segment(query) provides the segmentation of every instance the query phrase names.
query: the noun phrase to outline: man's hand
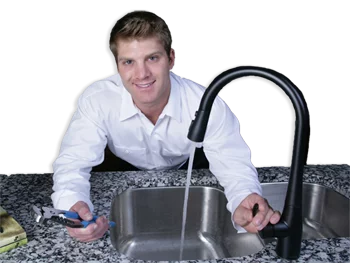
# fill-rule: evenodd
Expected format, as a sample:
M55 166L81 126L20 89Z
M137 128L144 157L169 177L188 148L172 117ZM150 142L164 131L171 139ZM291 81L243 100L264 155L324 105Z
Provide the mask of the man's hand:
M89 224L86 228L72 228L66 227L70 236L82 242L89 242L101 238L105 233L108 230L109 226L108 220L103 215L96 220L96 223ZM73 205L70 209L70 211L72 211L77 212L82 219L88 221L92 220L93 216L89 209L88 205L83 201L79 201Z
M278 211L274 211L269 205L266 199L257 194L250 194L242 201L235 211L233 217L233 221L237 224L243 227L247 231L252 233L256 233L264 228L268 223L275 224L280 220L281 215ZM252 213L253 208L256 203L259 205L259 210L257 214L253 218L253 211Z

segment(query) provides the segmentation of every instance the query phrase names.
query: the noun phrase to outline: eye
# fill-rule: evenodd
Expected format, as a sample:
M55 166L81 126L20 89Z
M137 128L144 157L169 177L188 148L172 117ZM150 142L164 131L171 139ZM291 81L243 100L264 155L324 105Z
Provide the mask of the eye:
M152 55L154 56L149 57L150 62L151 61L155 61L158 60L158 56Z
M132 64L132 60L126 60L122 63L125 65L129 65Z

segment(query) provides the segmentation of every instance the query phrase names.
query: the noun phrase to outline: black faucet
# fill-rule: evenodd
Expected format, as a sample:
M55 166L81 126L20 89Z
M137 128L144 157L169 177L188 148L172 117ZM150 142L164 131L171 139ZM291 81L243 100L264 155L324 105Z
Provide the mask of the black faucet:
M213 102L221 89L227 84L233 80L241 77L252 76L258 76L270 80L284 90L292 102L296 114L295 130L292 161L291 166L287 193L283 210L280 221L276 225L269 224L258 233L263 238L277 237L277 241L276 252L280 257L292 260L298 258L300 254L302 234L302 199L303 171L307 158L310 132L308 108L301 91L285 76L273 70L265 68L249 66L244 66L231 69L222 73L215 78L206 90L201 100L199 108L195 115L195 119L191 123L188 134L188 138L195 142L203 142Z

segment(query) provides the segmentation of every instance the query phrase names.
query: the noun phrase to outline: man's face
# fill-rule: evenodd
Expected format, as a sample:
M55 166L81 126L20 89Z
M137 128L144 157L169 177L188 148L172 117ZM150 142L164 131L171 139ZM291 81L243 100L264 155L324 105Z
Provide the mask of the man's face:
M125 87L131 95L135 104L140 108L151 107L163 107L166 105L170 92L170 82L169 71L173 68L175 56L173 50L171 50L170 58L167 54L161 42L155 37L143 39L138 40L134 39L130 40L119 40L117 44L118 55L117 58L117 67L123 83Z

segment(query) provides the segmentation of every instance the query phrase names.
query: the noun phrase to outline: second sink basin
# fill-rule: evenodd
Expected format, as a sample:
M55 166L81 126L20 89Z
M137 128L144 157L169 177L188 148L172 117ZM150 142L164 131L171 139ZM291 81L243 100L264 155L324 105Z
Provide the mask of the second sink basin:
M113 246L121 253L136 259L149 260L179 260L183 205L185 187L158 187L156 188L147 188L129 189L118 196L112 201L111 220L116 222L117 227L111 229L111 238ZM227 201L223 191L209 187L194 187L190 187L183 257L182 260L201 260L216 259L247 255L255 253L262 249L267 243L274 239L262 240L258 235L248 233L238 234L232 225L231 215L226 208ZM349 209L350 203L348 198L327 187L315 184L303 183L303 239L308 239L330 237L349 237ZM262 183L263 195L274 209L282 212L288 183Z

